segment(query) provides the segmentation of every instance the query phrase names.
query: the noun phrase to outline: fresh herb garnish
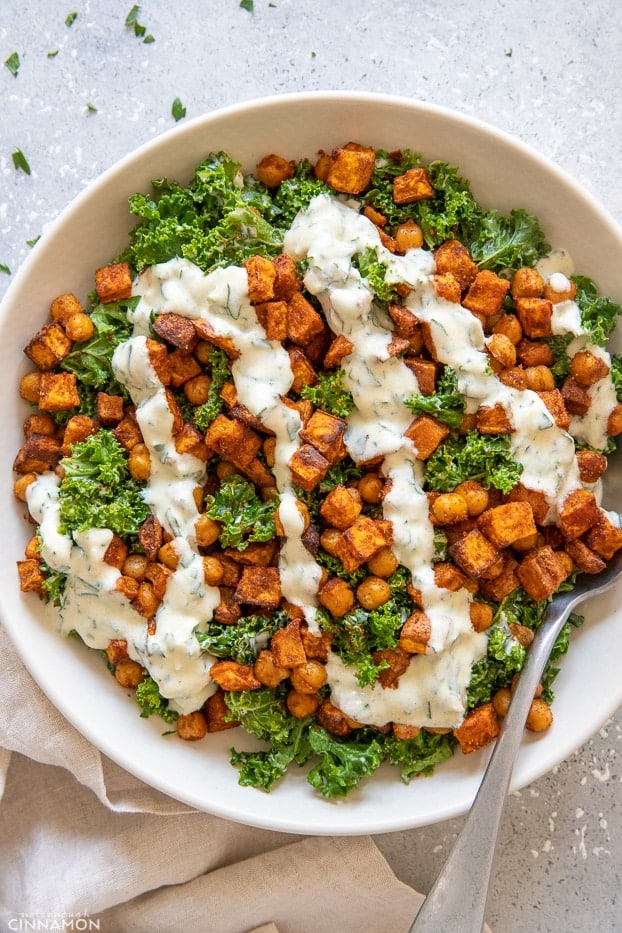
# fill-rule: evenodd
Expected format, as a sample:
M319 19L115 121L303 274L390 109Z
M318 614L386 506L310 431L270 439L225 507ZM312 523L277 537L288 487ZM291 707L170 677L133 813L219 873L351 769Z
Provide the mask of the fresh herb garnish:
M173 102L171 109L172 115L176 122L182 119L186 116L186 108L182 103L179 97L176 97Z
M71 27L77 18L78 14L76 11L71 11L67 16L65 20L65 24L67 27Z
M5 67L9 70L14 77L17 77L19 71L20 65L20 58L18 52L14 51L7 58L4 62Z
M21 149L16 149L12 154L12 158L13 164L16 170L20 170L29 175L31 174L31 168L24 154Z

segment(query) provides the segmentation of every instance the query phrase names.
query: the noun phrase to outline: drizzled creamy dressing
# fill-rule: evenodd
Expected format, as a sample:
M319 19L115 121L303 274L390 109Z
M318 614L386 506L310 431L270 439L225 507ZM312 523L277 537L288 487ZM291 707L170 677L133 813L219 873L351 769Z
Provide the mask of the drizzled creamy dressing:
M360 687L354 672L332 653L326 668L334 702L356 720L380 726L389 721L447 728L462 720L472 666L486 651L486 635L473 632L469 615L471 596L464 588L456 593L435 586L433 570L434 536L422 483L423 467L404 433L414 418L403 400L418 391L417 378L399 357L389 356L393 325L374 303L371 291L353 263L355 255L370 247L387 267L387 281L407 283L413 290L405 303L422 320L429 322L438 358L455 370L470 412L482 404L502 404L515 429L510 438L515 457L523 466L522 483L545 492L552 503L580 483L571 436L558 429L538 395L504 387L490 372L481 323L465 309L436 296L430 276L436 270L431 252L415 248L400 258L385 250L372 223L345 203L322 194L297 216L284 243L285 252L306 262L305 287L319 299L332 332L348 337L354 350L342 363L345 383L356 403L345 433L346 448L357 463L380 456L388 483L382 511L393 527L393 548L399 561L410 570L432 625L427 655L414 656L395 689ZM293 380L289 356L280 343L268 340L249 301L245 269L232 267L205 274L188 260L175 259L142 272L133 289L141 301L130 315L134 335L116 349L113 362L116 377L126 386L137 407L137 418L151 457L152 471L144 495L154 514L171 535L179 560L156 616L155 634L149 635L145 621L115 587L120 572L102 560L113 533L98 528L70 538L59 533L58 478L46 473L28 488L28 507L41 528L43 560L54 569L69 575L60 614L62 631L76 629L88 645L104 649L112 638L126 638L129 656L143 664L179 713L198 709L214 689L208 673L214 658L200 650L195 632L207 629L220 596L217 588L206 586L194 528L198 515L192 491L205 480L205 466L198 458L176 452L165 391L150 362L145 339L154 316L171 310L192 319L205 318L219 335L231 338L239 354L231 369L239 400L273 432L276 441L274 473L280 498L279 515L284 531L278 560L283 597L301 607L312 630L318 630L315 616L321 569L302 542L303 520L297 508L288 463L299 444L300 414L283 402ZM597 427L573 423L572 430L592 444L615 402L610 378L592 388ZM582 333L576 303L562 302L554 309L554 333ZM565 254L541 265L541 272L562 292L562 278L572 270Z

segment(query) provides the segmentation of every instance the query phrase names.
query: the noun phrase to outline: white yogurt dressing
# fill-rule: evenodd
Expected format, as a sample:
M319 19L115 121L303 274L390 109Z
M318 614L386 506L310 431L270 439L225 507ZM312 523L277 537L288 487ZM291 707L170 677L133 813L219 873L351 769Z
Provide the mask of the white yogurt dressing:
M382 511L393 527L393 548L399 561L410 570L432 627L427 654L414 657L395 689L359 686L354 672L332 653L326 666L333 699L344 712L362 722L380 725L390 721L449 728L463 720L472 665L486 652L486 635L473 632L469 615L471 597L465 588L455 593L436 587L433 570L434 534L422 485L423 469L412 443L403 436L414 417L403 401L418 390L417 379L401 358L389 356L393 325L374 304L372 292L352 261L358 253L371 248L388 268L387 280L407 283L413 290L404 303L430 327L438 359L454 369L469 412L481 405L502 404L515 430L510 436L514 456L523 466L522 482L556 500L580 483L572 438L557 427L538 395L503 386L490 371L482 325L468 310L436 296L431 279L435 266L431 252L416 248L399 258L383 248L373 223L343 202L322 194L297 216L284 242L285 253L308 262L304 286L319 299L332 332L348 337L354 350L343 362L345 384L356 402L345 433L346 448L357 463L381 457L388 488ZM205 585L201 557L196 548L194 488L205 480L205 465L196 457L176 452L166 393L150 361L146 342L153 316L167 312L208 320L218 334L231 339L239 354L231 369L239 400L273 432L276 441L274 473L280 498L279 517L285 531L278 560L283 597L302 608L311 629L317 631L316 608L321 569L302 542L303 520L297 508L288 463L300 444L301 416L282 401L294 381L288 354L279 342L269 341L248 299L247 277L244 268L218 269L206 275L188 260L175 259L144 271L133 287L141 302L129 315L135 334L114 353L114 374L127 388L137 408L137 418L151 458L151 477L143 495L171 538L179 560L156 616L155 634L149 635L146 622L115 587L120 572L102 560L113 533L97 528L72 538L59 533L58 478L44 473L28 490L29 509L41 528L43 560L54 569L69 575L60 614L62 631L76 629L88 645L104 649L112 638L126 638L130 656L145 666L178 712L197 710L214 689L208 673L214 658L200 650L195 632L206 629L219 601L219 589ZM596 447L613 402L610 378L590 389L593 400L589 426L574 418L572 431ZM562 302L554 309L554 333L582 333L576 303ZM553 288L562 291L571 267L565 254L540 265Z

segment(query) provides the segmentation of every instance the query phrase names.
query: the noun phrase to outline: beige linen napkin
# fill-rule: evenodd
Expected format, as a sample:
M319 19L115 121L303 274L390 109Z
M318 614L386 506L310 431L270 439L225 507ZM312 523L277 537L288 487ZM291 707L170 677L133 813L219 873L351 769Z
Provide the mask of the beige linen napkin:
M173 930L207 933L246 933L259 927L262 933L356 933L407 932L422 897L397 879L370 837L300 837L243 826L190 809L142 783L102 755L63 718L42 693L24 667L0 625L0 903L0 929L96 929L109 933L168 933Z

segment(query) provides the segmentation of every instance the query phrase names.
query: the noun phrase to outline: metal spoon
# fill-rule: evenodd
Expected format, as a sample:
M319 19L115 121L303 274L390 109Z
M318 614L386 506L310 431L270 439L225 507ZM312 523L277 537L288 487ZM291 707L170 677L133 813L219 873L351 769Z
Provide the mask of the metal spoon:
M497 838L514 762L519 748L529 707L556 639L572 610L585 599L602 593L614 585L622 575L622 551L618 551L605 570L596 577L581 575L573 591L554 597L532 643L493 752L466 822L449 856L417 915L408 933L481 933L484 921L487 898Z

